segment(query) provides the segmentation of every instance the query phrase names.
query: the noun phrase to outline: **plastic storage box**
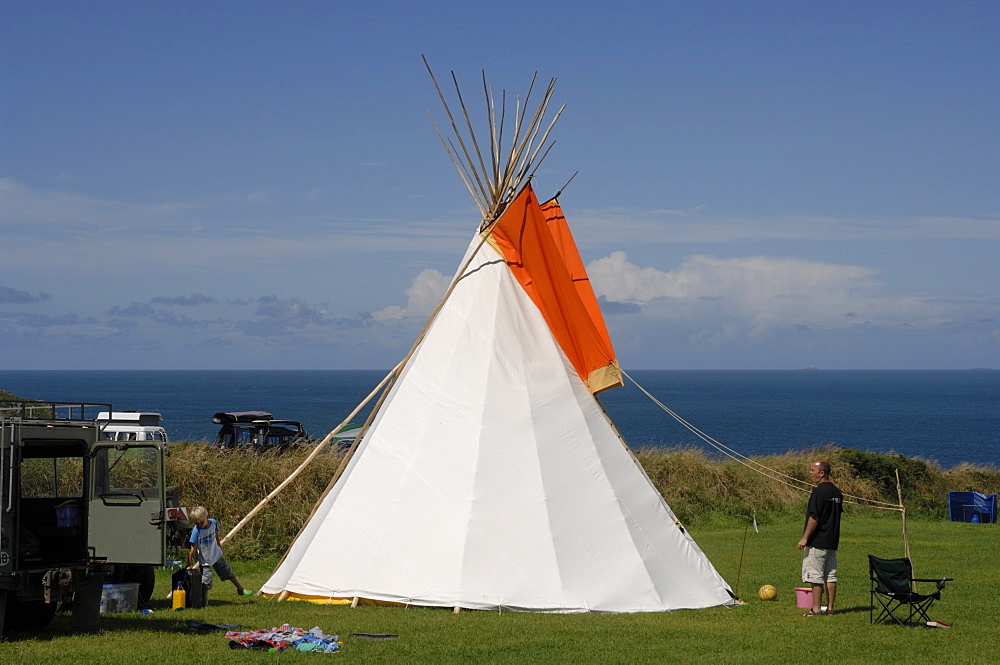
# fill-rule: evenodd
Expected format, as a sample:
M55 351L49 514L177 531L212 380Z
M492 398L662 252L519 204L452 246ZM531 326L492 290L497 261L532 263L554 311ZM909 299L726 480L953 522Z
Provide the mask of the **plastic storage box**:
M103 585L100 607L100 613L110 613L133 612L137 611L139 583L123 583L121 584L107 584Z

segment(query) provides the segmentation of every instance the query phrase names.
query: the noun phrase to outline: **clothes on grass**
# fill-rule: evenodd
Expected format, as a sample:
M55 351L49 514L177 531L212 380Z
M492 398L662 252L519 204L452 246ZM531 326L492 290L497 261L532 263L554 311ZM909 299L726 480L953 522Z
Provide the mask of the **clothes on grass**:
M337 651L342 645L338 636L325 634L319 627L315 627L308 631L288 624L284 624L279 627L249 631L229 631L224 636L230 640L229 645L231 649L272 650L279 652L288 649L294 649L298 651L310 651L330 653Z

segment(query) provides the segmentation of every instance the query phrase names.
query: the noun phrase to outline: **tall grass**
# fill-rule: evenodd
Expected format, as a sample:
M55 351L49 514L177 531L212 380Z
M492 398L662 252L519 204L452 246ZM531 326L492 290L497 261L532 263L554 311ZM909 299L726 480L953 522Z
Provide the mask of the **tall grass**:
M679 518L689 526L713 523L741 524L749 511L754 511L759 524L803 514L807 494L767 477L735 461L710 459L698 449L684 447L638 451L636 458ZM896 472L898 468L908 518L947 518L947 490L972 490L988 493L1000 492L1000 469L965 464L946 470L923 460L844 449L835 449L753 458L772 469L808 483L807 468L814 459L824 458L832 462L834 482L847 494L896 504ZM262 454L235 449L219 450L203 443L172 443L167 461L168 482L181 486L182 506L205 505L225 533L301 464L310 451L304 448L280 454L271 452ZM283 553L303 524L343 458L341 452L334 449L319 456L253 520L226 545L227 553L239 559ZM848 515L898 518L898 513L848 505Z
M296 449L282 453L274 451L262 453L239 449L217 449L202 442L171 444L167 458L167 483L180 486L182 506L206 505L210 516L218 520L224 535L291 474L308 456L310 449ZM330 452L320 454L252 520L226 546L227 557L248 558L283 553L305 522L313 507L333 476L343 457L343 453L331 448Z
M844 493L865 499L897 504L896 471L899 475L903 501L909 517L947 518L947 491L971 490L987 493L1000 492L1000 468L964 464L946 470L931 462L890 454L881 454L843 448L817 449L756 458L752 461L803 482L804 491L778 481L736 461L710 459L697 448L679 447L670 449L642 449L637 454L639 461L665 499L682 521L695 524L707 519L740 518L750 510L755 510L764 518L801 513L811 484L807 474L810 462L825 458L832 466L832 480ZM878 515L885 512L860 505L849 505L847 509L850 513Z

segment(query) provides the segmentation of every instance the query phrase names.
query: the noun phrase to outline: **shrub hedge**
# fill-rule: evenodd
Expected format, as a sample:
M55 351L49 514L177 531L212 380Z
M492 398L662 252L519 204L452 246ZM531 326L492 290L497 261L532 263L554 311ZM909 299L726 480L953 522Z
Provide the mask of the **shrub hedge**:
M636 452L637 460L681 521L693 525L721 519L740 523L751 510L759 523L803 513L808 492L764 475L738 461L713 459L692 446L664 449L643 449ZM897 504L896 473L898 468L908 518L947 519L947 490L973 490L986 493L1000 492L1000 469L966 464L947 470L920 459L848 449L829 448L756 458L752 461L808 484L807 466L816 459L827 459L833 467L832 479L846 494ZM168 483L180 486L183 506L205 505L225 534L304 461L311 449L262 454L240 450L220 450L200 442L171 444L167 460ZM283 553L305 522L344 457L340 451L333 449L320 455L225 546L228 554L241 559ZM898 516L896 512L849 505L846 510L853 514Z

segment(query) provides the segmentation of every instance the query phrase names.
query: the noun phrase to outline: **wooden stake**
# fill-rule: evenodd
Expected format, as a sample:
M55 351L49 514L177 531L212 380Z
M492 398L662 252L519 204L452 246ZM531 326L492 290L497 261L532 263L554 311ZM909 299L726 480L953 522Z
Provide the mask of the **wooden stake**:
M751 515L750 509L748 509L747 519L746 521L738 568L738 574L734 592L737 598L739 598L739 590L741 574L746 541Z
M899 504L899 508L901 512L902 526L902 531L904 546L904 554L907 559L910 559L911 565L911 576L913 575L912 570L912 562L908 540L908 536L907 532L905 510L902 499L901 484L898 468L896 468L895 471L897 487L897 495Z

